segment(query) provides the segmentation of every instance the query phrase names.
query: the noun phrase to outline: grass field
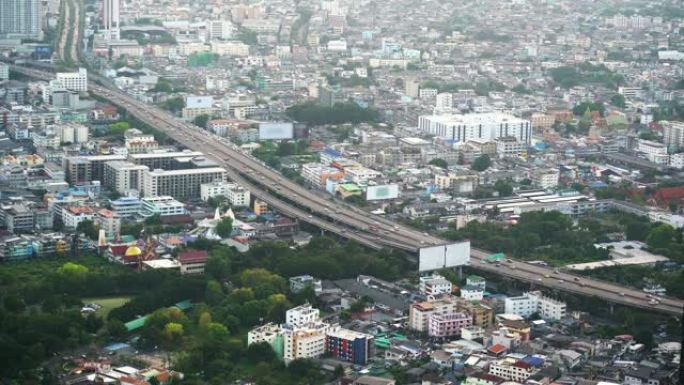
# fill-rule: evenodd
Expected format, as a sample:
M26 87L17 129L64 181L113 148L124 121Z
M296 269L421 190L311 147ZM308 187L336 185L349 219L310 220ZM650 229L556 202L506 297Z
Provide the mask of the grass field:
M126 296L120 296L118 297L101 297L83 298L82 300L84 304L94 303L98 304L102 306L95 314L105 319L106 319L110 311L115 308L119 307L130 301L131 298Z

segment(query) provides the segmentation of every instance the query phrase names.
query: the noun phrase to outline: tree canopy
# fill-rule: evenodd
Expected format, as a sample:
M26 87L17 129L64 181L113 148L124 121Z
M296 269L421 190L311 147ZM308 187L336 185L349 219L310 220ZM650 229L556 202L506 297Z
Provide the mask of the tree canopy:
M471 165L471 169L472 169L479 172L484 171L490 167L491 165L491 160L489 156L490 155L484 154L475 159Z

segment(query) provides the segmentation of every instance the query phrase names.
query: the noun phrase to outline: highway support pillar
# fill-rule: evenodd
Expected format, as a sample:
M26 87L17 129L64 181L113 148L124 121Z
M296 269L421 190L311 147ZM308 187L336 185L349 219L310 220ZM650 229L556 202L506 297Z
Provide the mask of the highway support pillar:
M463 268L462 266L458 266L458 276L459 280L463 280Z
M613 313L614 315L614 303L610 303L609 305L610 311L611 316Z

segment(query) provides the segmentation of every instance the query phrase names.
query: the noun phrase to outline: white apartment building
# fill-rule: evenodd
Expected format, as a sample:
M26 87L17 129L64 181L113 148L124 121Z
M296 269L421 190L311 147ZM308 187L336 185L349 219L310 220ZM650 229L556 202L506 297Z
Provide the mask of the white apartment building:
M471 325L472 326L465 327L461 329L461 338L467 340L471 340L469 341L480 339L484 339L485 335L485 329L479 326Z
M670 156L669 163L670 167L677 169L684 169L684 153L676 153L671 155Z
M479 287L471 286L466 285L460 289L460 297L468 301L481 301L484 296L484 290L480 289Z
M206 22L206 26L207 40L211 41L212 40L219 39L226 40L231 38L233 34L234 27L233 23L227 20L210 20Z
M560 171L557 169L547 169L545 170L540 170L534 173L533 174L532 179L533 185L543 189L548 189L557 187L559 183L560 175Z
M103 25L105 32L105 39L108 41L116 40L120 40L120 10L121 0L103 0Z
M661 121L662 127L663 125L664 142L670 151L675 151L680 148L684 147L684 122L666 121Z
M214 182L202 184L200 187L200 198L204 201L219 196L225 196L231 205L232 206L239 206L237 207L249 206L251 198L250 191L237 184L223 181L214 181Z
M143 185L143 176L145 172L150 170L147 166L134 164L134 163L123 161L112 161L104 163L104 185L109 188L114 190L121 194L124 194L131 191L139 192Z
M477 288L483 291L487 290L486 289L486 282L485 278L475 275L470 275L466 277L466 285L469 286Z
M437 274L434 274L430 276L419 277L419 288L420 292L425 294L434 296L442 294L448 294L452 292L452 286L451 282L447 280L442 276Z
M319 324L314 327L299 329L291 329L287 327L283 327L283 360L287 363L297 359L316 358L320 357L325 353L326 343L326 334L327 324Z
M89 128L84 125L76 123L70 123L66 124L61 124L54 129L55 133L59 136L62 143L84 143L88 141L89 137Z
M644 154L645 158L650 161L657 164L662 164L667 165L669 162L669 157L668 153L667 148L664 144L648 140L638 139L637 151Z
M62 215L61 215L64 226L67 229L73 230L77 228L78 224L86 220L93 220L94 214L93 209L87 206L72 206L66 208L62 210Z
M345 168L344 172L346 176L350 178L354 183L363 183L381 176L383 174L373 169L361 166L356 167L351 167Z
M437 89L429 88L420 88L419 91L419 98L422 99L432 99L437 97L438 91Z
M309 324L317 322L320 318L320 311L309 304L304 304L288 310L286 312L286 323L294 327L303 327Z
M641 87L629 87L621 86L619 87L618 88L618 93L622 95L627 98L631 98L638 97L641 93L642 90Z
M343 52L347 50L347 43L345 40L339 39L341 40L330 40L327 44L327 50L333 52Z
M56 79L67 89L72 91L83 92L88 92L88 83L87 68L79 68L78 72L66 72L56 73Z
M257 327L253 329L248 332L248 346L257 343L265 342L271 344L273 344L280 335L280 327L276 324L272 323L268 323Z
M517 382L522 384L534 373L533 368L531 365L525 362L511 358L507 358L490 363L489 374L491 374L508 380Z
M250 52L250 46L239 41L211 41L211 52L219 55L236 56L241 57L245 57L249 56Z
M105 209L101 209L95 213L94 218L94 223L101 229L105 231L105 235L110 238L114 238L118 236L120 232L121 222L121 218L116 212L109 210Z
M150 216L157 215L161 216L182 215L186 213L185 204L181 203L170 196L157 196L155 197L146 197L141 199L141 214L144 216Z
M440 93L436 95L435 102L435 108L440 109L449 109L453 107L453 94L451 93Z
M497 156L500 158L523 157L527 157L527 151L528 143L519 140L515 137L508 136L510 137L505 137L496 139L496 148Z
M169 195L178 199L184 199L198 197L200 196L200 185L218 180L223 182L226 178L227 173L225 169L220 167L207 167L201 168L174 170L164 170L160 169L150 170L146 170L143 174L143 196L150 197L165 195Z
M8 65L4 63L0 63L0 81L4 81L9 79L9 65Z
M423 133L431 135L447 140L451 140L459 142L465 142L469 140L476 139L494 140L499 138L508 137L514 137L519 141L529 144L531 140L531 124L529 120L524 120L508 114L495 112L492 113L452 114L430 115L424 115L420 116L418 126Z
M567 307L565 303L542 295L538 290L533 292L529 292L517 297L509 297L505 299L505 313L510 314L515 314L524 317L528 317L537 312L543 319L558 320L563 318L566 314Z

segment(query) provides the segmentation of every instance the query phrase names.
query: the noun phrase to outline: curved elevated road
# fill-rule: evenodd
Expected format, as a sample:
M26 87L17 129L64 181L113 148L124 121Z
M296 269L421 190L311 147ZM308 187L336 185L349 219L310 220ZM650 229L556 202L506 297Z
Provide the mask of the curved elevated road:
M89 88L92 93L126 109L138 119L158 129L185 146L205 153L227 169L231 179L242 184L258 197L282 213L375 248L390 247L413 252L424 246L443 244L448 241L397 224L384 218L375 216L356 207L320 196L289 180L257 159L241 151L228 141L187 122L182 121L156 107L144 104L121 91L108 88L91 81ZM601 281L580 277L541 266L515 261L490 264L482 262L490 252L473 248L471 252L471 266L477 269L561 291L602 298L610 302L647 309L662 313L679 316L683 313L684 301L667 297L660 297L657 304L649 304L650 298L640 291ZM51 79L53 75L48 72L13 66L12 69L37 78Z

